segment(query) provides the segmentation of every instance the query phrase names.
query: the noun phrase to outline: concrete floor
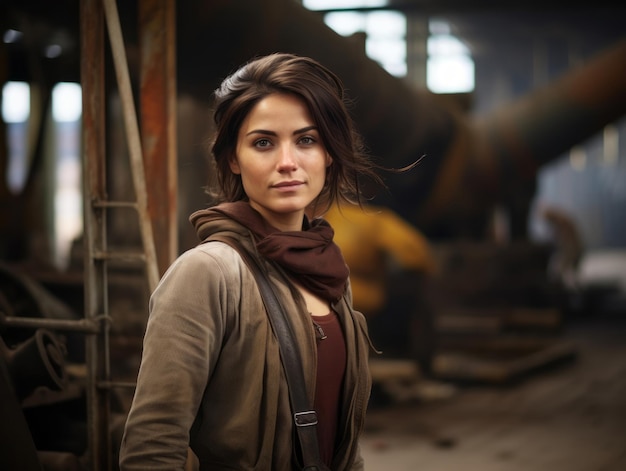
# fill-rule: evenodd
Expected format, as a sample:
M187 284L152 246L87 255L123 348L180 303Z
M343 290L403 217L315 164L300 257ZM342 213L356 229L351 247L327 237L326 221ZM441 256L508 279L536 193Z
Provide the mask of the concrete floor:
M577 319L569 322L562 336L575 342L577 355L573 361L550 370L532 374L514 386L458 386L455 393L447 398L429 401L412 399L370 409L362 446L367 471L626 471L626 314L599 319Z

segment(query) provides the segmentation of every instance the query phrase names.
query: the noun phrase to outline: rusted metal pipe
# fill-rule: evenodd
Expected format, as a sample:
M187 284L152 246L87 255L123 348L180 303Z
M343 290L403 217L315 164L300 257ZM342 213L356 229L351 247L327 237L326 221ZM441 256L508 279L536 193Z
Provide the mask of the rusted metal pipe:
M177 198L178 184L177 178L176 99L176 50L175 4L174 0L139 0L140 100L140 120L149 216L153 229L154 243L160 276L164 272L178 254Z
M605 51L556 80L510 104L502 106L481 119L472 121L473 148L468 162L477 169L473 172L482 176L476 187L496 192L507 185L507 180L534 177L541 166L561 155L577 143L595 135L607 125L624 115L626 108L626 39ZM509 165L503 165L502 161L508 161Z

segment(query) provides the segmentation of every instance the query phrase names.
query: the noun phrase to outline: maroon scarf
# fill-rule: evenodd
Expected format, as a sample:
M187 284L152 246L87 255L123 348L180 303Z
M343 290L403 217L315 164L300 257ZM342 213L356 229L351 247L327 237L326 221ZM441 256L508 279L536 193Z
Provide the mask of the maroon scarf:
M303 286L324 299L331 302L338 300L344 293L349 271L339 248L333 241L334 229L323 219L315 219L310 224L305 215L302 231L281 231L272 226L255 210L246 202L240 201L231 203L223 203L215 207L194 212L190 218L200 240L205 240L212 232L210 222L227 217L241 224L252 232L257 250L265 257L281 266Z

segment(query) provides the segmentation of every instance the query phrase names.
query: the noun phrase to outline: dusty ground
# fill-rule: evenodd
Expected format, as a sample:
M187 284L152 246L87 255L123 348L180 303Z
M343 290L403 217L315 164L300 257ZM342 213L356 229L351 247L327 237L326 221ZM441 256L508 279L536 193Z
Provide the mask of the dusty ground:
M577 359L553 369L531 375L516 385L506 387L482 386L459 386L450 397L430 401L413 399L373 408L369 412L367 430L361 441L368 471L626 471L626 315L599 319L577 319L567 325L563 336L576 343Z

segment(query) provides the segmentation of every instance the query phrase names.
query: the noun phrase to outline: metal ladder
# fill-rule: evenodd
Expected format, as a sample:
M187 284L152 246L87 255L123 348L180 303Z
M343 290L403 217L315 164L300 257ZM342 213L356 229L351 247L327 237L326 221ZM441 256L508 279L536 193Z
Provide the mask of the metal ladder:
M148 212L147 193L140 136L118 11L115 0L82 0L81 5L81 80L83 88L83 148L85 274L85 319L98 326L96 334L88 336L86 340L87 382L87 406L89 465L90 470L108 470L112 468L111 455L110 415L111 389L118 387L132 387L135 385L111 381L110 349L109 340L110 318L108 298L108 262L114 260L139 260L145 263L148 286L151 293L158 283L159 275L152 225ZM136 202L110 201L107 196L106 173L106 158L104 128L106 103L104 89L104 28L106 24L121 101ZM139 220L143 252L134 253L114 251L109 248L107 241L107 212L119 208L128 208L136 210Z
M111 393L114 388L132 388L136 384L112 381L111 374L109 337L111 322L108 298L108 262L114 260L144 262L149 292L154 291L160 276L151 219L149 215L143 153L116 0L80 0L81 77L83 108L83 162L84 262L84 316L80 319L47 319L6 315L0 316L3 326L39 329L43 328L64 332L78 332L85 335L86 358L86 372L87 464L89 471L108 471L113 469L111 431ZM105 135L104 125L106 105L104 79L105 25L108 33L121 102L136 201L111 201L107 196ZM137 211L143 251L138 252L111 250L107 242L107 213L115 209L130 209ZM152 8L157 0L141 0ZM161 0L171 7L174 0ZM37 468L36 458L28 465ZM175 244L168 244L170 252ZM171 216L168 224L174 224Z

